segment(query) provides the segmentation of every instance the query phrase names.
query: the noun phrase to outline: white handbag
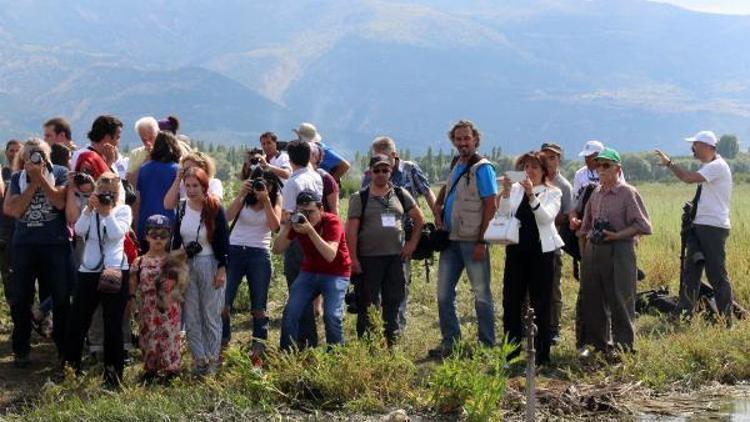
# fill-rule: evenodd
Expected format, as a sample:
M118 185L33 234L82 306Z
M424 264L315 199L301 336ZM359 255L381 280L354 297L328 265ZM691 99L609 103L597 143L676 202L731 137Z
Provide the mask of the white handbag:
M484 240L488 243L507 245L517 244L519 240L520 221L513 214L502 214L498 211L489 223L484 235Z

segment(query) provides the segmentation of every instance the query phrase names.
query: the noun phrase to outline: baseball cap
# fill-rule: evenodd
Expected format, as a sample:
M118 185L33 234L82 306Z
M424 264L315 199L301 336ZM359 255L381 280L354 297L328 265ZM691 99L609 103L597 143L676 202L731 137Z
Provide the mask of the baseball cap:
M621 158L618 152L611 148L606 148L597 154L596 160L608 160L618 164L621 162Z
M715 147L718 142L718 139L713 131L700 131L692 137L686 138L685 137L685 141L690 142L700 142Z
M563 152L562 148L559 144L551 142L546 142L542 144L540 149L543 151L546 150L551 151L557 154L562 156Z
M296 205L304 205L312 202L318 204L322 202L321 195L314 191L310 190L304 190L297 195L296 200Z
M375 168L376 166L384 164L389 166L390 167L392 166L388 156L387 156L383 154L374 154L371 158L369 162L369 167L371 168Z
M159 214L155 214L148 217L145 223L145 227L146 231L153 229L167 229L171 231L172 227L172 223L166 216Z
M603 144L599 141L593 140L589 140L591 141L587 141L582 151L577 155L580 157L587 157L601 152L605 149Z

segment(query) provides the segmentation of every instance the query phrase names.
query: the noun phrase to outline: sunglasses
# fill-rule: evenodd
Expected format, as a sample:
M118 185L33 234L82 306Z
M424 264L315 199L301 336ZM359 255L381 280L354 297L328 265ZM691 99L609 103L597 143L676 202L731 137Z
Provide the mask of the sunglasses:
M608 162L598 162L597 165L597 167L602 169L607 170L613 167L614 167L614 165Z
M391 172L391 169L389 168L377 168L372 170L372 173L377 174L387 174Z
M160 239L165 240L163 239L168 239L171 233L167 230L153 230L148 232L148 237L151 238L156 239Z

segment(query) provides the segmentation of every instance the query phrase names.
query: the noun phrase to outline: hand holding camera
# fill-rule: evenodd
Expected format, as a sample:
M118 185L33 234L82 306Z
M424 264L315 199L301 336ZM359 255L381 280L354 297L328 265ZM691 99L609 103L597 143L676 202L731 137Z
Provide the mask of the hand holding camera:
M101 192L90 196L89 199L89 205L88 203L89 210L95 210L100 216L106 217L110 214L113 208L115 203L115 199L114 195L110 192Z
M296 232L302 234L310 234L314 229L312 225L309 222L304 214L299 212L294 212L290 217L290 221L292 224L292 229Z
M43 168L42 162L36 163L31 160L25 163L24 169L25 169L27 175L27 179L29 183L35 186L41 186L43 179L42 167ZM33 155L36 153L32 153L32 157Z

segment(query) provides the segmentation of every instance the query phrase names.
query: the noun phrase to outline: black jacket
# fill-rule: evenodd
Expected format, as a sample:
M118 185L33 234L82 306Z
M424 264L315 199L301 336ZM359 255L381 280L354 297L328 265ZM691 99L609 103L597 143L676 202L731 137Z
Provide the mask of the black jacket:
M215 257L218 262L218 268L226 267L227 263L227 256L229 240L229 233L225 211L220 205L215 220L215 226L213 238L211 244ZM184 214L184 207L187 206L186 201L180 201L177 211L177 217L175 221L175 226L173 232L172 249L177 249L182 247L183 241L180 232L182 217Z

